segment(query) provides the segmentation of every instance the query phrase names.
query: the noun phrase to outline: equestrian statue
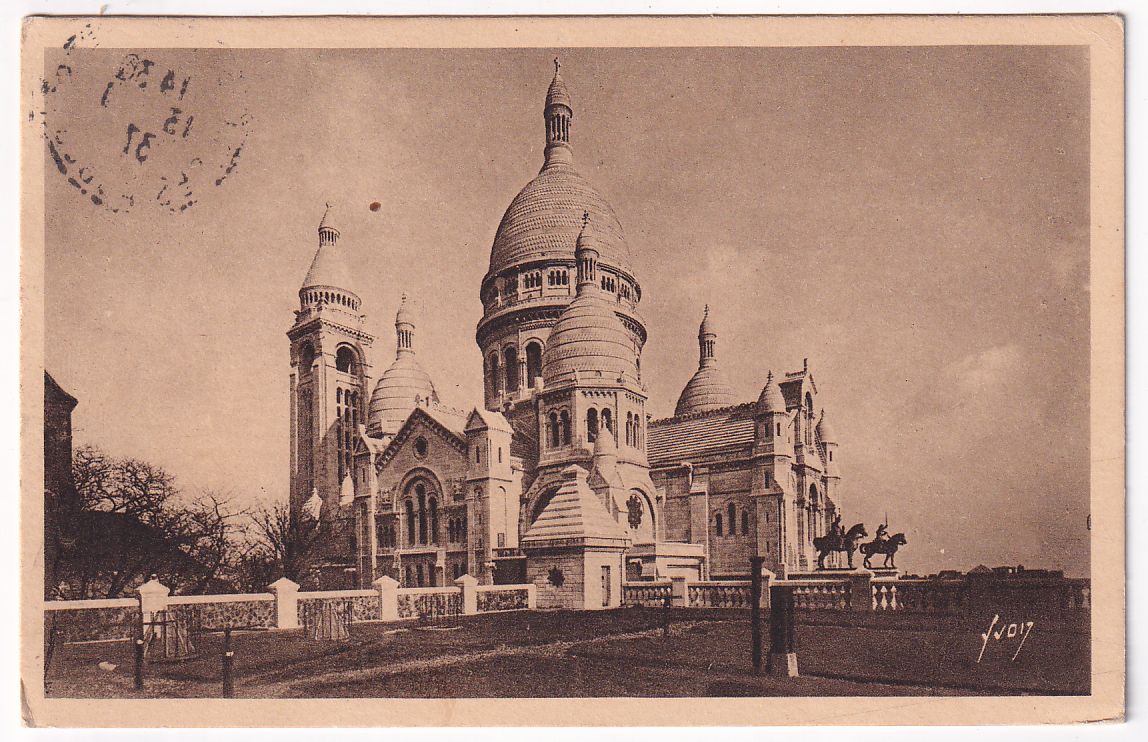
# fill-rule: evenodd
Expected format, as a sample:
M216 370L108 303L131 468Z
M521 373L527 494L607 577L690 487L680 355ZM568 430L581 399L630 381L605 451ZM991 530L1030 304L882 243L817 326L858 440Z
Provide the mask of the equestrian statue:
M861 544L859 548L864 557L864 567L871 568L870 560L874 554L884 554L884 562L883 567L895 568L895 555L899 547L908 544L904 533L897 533L891 536L888 533L888 522L879 525L873 541Z
M849 569L853 569L853 556L863 538L868 536L863 523L857 523L846 532L840 522L840 516L836 516L829 530L824 536L814 537L813 546L818 552L818 569L825 569L824 561L826 556L833 552L847 552Z

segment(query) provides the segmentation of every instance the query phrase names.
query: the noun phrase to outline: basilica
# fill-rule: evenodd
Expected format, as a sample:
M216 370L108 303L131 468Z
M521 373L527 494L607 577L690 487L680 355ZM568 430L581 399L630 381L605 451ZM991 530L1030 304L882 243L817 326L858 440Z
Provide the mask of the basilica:
M650 419L641 357L648 330L640 309L643 293L621 222L603 195L579 172L571 143L575 108L557 64L544 103L545 154L542 169L515 195L498 226L478 295L484 311L475 331L483 360L483 403L461 410L441 404L432 376L418 361L418 320L405 298L395 317L394 347L377 348L355 286L355 250L341 236L330 208L318 227L318 248L299 293L300 307L290 331L291 397L291 509L297 519L313 518L323 526L313 577L321 587L366 587L385 574L409 587L449 585L466 573L485 583L534 583L539 607L597 608L619 605L622 583L684 575L692 579L744 578L754 554L781 577L814 568L813 538L828 531L840 508L837 440L817 402L818 390L807 361L794 373L763 372L763 386L757 399L739 400L722 375L716 322L699 306L698 365L668 419Z

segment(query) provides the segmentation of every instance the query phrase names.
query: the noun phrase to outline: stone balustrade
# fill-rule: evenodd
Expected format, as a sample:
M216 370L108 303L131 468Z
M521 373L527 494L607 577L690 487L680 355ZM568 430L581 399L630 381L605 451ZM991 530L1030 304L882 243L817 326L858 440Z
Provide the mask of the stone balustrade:
M403 588L392 577L380 577L369 590L301 592L298 585L284 577L269 586L267 593L177 596L154 578L138 588L138 598L58 601L44 603L46 627L55 640L70 642L131 639L143 625L162 615L170 617L169 609L194 613L198 625L216 627L284 629L299 629L302 612L329 600L349 605L353 622L394 621L536 609L536 585L479 585L477 579L465 574L453 586ZM959 616L981 611L1021 607L1029 614L1051 616L1076 615L1091 608L1090 581L1056 576L1011 578L976 574L947 579L898 578L861 569L809 573L780 581L766 571L762 579L762 607L768 606L771 585L791 588L796 611L896 613ZM747 580L690 581L681 576L666 580L622 583L623 604L662 608L668 600L675 607L750 609L752 584Z

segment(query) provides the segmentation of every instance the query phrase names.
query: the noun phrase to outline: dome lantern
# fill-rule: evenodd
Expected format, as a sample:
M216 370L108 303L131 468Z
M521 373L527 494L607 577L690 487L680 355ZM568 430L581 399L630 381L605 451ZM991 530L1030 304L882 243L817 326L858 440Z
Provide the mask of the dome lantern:
M548 89L544 109L544 117L546 125L546 137L545 160L546 165L556 162L572 162L572 154L570 143L570 126L573 115L570 96L560 73L561 63L556 56L554 60L555 74Z

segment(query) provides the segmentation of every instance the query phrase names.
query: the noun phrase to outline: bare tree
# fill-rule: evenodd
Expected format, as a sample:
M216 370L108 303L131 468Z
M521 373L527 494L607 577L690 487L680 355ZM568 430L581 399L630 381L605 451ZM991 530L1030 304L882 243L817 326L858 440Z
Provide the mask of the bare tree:
M246 529L246 544L239 559L239 581L249 590L262 590L271 582L281 577L286 577L296 582L302 582L316 554L322 528L318 522L304 515L300 516L293 513L289 505L283 502L278 502L268 507L259 508L250 514Z
M188 498L180 492L173 477L157 466L133 459L115 459L90 446L74 451L73 468L80 509L58 526L66 552L61 556L56 598L120 597L154 573L172 588L183 593L200 593L228 589L223 577L232 554L234 536L242 514L231 510L225 497L209 492Z

